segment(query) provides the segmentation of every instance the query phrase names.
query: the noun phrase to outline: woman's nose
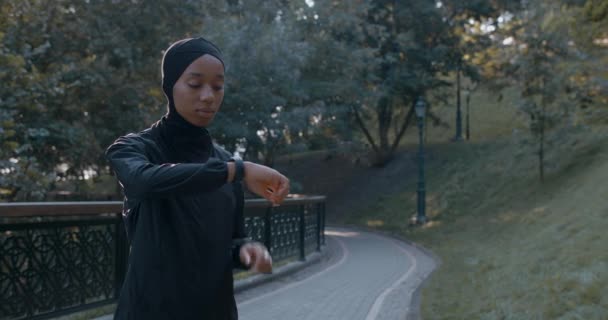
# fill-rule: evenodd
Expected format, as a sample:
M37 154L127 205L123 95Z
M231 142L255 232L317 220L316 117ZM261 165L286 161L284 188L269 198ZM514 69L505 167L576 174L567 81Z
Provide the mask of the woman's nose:
M200 100L204 102L209 103L213 102L214 97L213 94L212 88L209 86L203 86L202 90L200 94Z

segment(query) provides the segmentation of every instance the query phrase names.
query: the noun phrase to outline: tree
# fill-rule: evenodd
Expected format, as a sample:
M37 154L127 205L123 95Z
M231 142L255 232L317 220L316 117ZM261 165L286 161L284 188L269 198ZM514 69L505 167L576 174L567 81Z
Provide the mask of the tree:
M128 1L96 2L61 0L49 5L47 1L34 0L20 1L7 0L1 3L0 31L2 56L0 70L3 85L0 94L2 124L0 130L9 133L3 136L3 149L0 160L1 179L5 197L8 201L41 199L54 182L64 179L80 181L86 176L94 176L107 170L103 151L117 136L144 127L164 111L159 107L164 99L159 89L159 63L162 49L172 40L186 35L198 19L189 1L177 7L169 1L137 3ZM180 16L180 20L164 18Z
M41 89L37 82L42 76L35 70L28 72L25 68L25 61L21 56L13 54L6 46L2 34L0 34L0 80L3 84L0 88L0 135L0 199L18 199L20 195L23 198L41 199L45 191L54 178L53 174L44 169L44 164L40 162L33 152L34 148L42 148L49 135L49 131L43 127L41 121L28 126L21 121L20 110L37 109L36 99L41 93ZM5 19L2 23L6 23Z
M608 64L608 56L606 52L608 45L608 2L599 0L587 0L585 1L577 1L570 9L572 13L571 18L566 22L571 36L571 40L577 49L577 55L583 58L576 61L576 75L572 77L569 92L573 97L581 102L581 106L588 122L608 123L608 73L597 66Z
M439 76L446 64L448 52L445 44L453 40L434 3L421 1L410 3L403 3L395 1L348 1L331 3L319 8L319 32L323 47L330 48L331 56L325 60L331 61L333 75L341 80L340 84L331 86L337 94L333 95L332 103L347 106L351 109L354 121L371 147L375 155L374 164L380 166L386 164L392 157L413 118L413 105L417 98L437 88L447 85Z
M488 62L488 55L492 53L491 47L496 45L491 39L494 33L499 27L500 21L512 11L520 9L520 3L516 1L500 0L496 1L474 0L439 1L437 5L446 23L450 26L450 30L458 40L451 42L448 69L456 74L456 117L454 142L462 139L463 131L461 106L462 76L466 77L474 82L478 82L483 75L484 64ZM466 90L470 94L471 90ZM468 100L471 95L467 95Z
M300 39L296 14L297 10L292 3L284 1L268 1L263 4L245 2L218 4L212 14L205 16L205 24L214 27L203 28L203 33L212 38L222 49L226 56L227 70L227 79L226 94L221 113L213 125L213 129L218 131L218 140L231 149L238 145L244 149L244 156L261 160L264 164L272 166L277 155L289 145L296 143L309 118L309 109L306 87L302 85L302 70L306 64L310 49L309 45Z
M565 121L572 113L568 101L564 101L564 92L568 91L573 70L564 62L573 58L569 44L570 39L565 25L559 21L567 9L563 7L550 2L543 2L527 6L522 13L520 27L517 29L515 55L512 59L513 63L512 71L521 88L521 98L520 109L530 117L530 129L536 141L540 180L544 182L545 172L545 159L547 136L547 132Z

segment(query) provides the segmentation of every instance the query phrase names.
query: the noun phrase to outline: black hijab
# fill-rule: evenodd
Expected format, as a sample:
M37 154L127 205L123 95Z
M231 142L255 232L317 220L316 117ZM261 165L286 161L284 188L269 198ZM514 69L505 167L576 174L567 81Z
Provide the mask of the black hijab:
M206 128L197 127L186 121L176 110L173 97L173 87L182 74L191 63L200 57L207 54L214 56L224 65L220 50L214 44L203 38L199 37L180 40L172 44L165 52L162 62L162 88L168 101L167 112L158 123L159 132L165 146L168 150L170 161L175 162L206 162L210 156L213 156L213 143L210 135Z

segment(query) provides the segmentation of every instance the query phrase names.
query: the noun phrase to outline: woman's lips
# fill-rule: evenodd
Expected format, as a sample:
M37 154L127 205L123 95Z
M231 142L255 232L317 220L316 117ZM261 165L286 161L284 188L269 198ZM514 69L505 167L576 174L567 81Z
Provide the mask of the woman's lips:
M198 109L196 109L195 112L199 115L205 117L211 117L213 116L215 112L210 110Z

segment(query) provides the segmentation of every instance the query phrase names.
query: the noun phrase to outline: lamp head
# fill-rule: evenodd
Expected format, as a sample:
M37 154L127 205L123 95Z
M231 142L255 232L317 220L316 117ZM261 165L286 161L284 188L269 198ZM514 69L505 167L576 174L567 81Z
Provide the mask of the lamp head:
M426 109L426 103L422 97L419 97L415 105L415 112L418 118L422 119L425 117Z

